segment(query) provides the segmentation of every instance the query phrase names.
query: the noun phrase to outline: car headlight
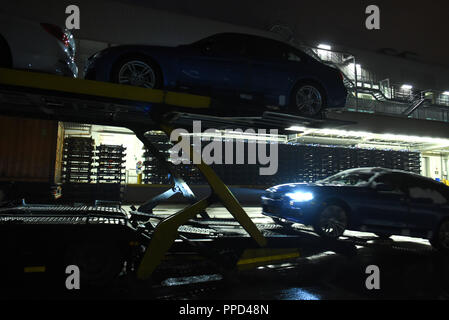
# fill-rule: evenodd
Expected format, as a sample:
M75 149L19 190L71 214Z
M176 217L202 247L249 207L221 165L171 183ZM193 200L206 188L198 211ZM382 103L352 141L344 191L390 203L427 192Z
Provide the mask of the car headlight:
M312 200L314 197L312 193L310 192L306 192L296 191L298 192L288 193L285 195L290 198L292 200L298 202L304 202Z

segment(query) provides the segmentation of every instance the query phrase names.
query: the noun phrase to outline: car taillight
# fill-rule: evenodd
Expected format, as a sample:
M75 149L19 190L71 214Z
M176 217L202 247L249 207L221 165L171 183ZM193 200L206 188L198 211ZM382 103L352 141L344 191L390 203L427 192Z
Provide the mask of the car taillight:
M47 32L55 37L64 44L65 47L69 47L69 41L68 37L59 26L52 24L45 23L41 23L41 25Z

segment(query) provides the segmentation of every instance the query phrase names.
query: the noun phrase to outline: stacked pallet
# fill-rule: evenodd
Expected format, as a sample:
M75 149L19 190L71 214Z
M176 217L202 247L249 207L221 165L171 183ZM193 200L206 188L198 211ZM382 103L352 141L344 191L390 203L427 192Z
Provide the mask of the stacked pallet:
M70 137L65 139L63 150L63 166L62 179L64 183L91 183L95 178L92 173L95 160L95 146L92 138L78 137Z
M124 183L126 175L125 174L125 152L126 148L121 145L112 145L100 144L97 148L98 167L96 167L97 183L106 183L119 184Z
M317 181L347 169L363 167L380 167L420 173L420 154L416 152L359 148L338 146L307 145L303 144L289 143L278 145L278 158L271 161L278 161L278 172L273 175L260 175L260 169L263 165L247 163L248 152L245 152L245 164L225 164L225 153L223 152L222 164L212 164L211 167L224 182L229 185L251 185L266 186L292 182L304 182L308 183ZM155 159L146 150L145 155L144 183L159 184L165 184L169 183L168 173L163 170ZM194 184L204 184L205 180L195 166L180 164L175 167L187 183ZM154 140L164 152L167 159L169 155L168 151L172 146L164 136L154 138ZM245 150L248 151L248 144L245 142Z
M145 147L144 148L143 158L144 158L142 171L143 175L142 182L145 184L169 184L169 173L160 163L158 159L154 157L152 153ZM173 146L168 139L166 135L158 132L149 132L146 137L159 151L165 159L169 159L169 149Z
M170 174L160 163L160 162L145 146L143 156L144 160L143 165L144 166L142 183L146 184L170 184ZM188 183L195 184L204 183L201 175L198 169L194 165L181 163L173 166L176 173ZM170 150L173 146L166 135L159 132L149 132L146 137L159 151L167 162L170 158Z

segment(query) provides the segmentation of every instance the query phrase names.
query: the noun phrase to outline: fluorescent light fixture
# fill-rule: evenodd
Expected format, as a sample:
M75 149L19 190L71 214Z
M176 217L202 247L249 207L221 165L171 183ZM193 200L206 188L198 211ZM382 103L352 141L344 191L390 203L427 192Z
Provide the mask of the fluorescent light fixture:
M287 135L281 135L265 133L265 134L261 133L251 132L241 132L237 130L236 131L230 130L215 130L215 132L190 133L181 133L180 136L195 137L205 138L212 139L212 138L219 139L224 139L247 140L270 141L279 142L287 142Z
M441 94L448 95L449 95L449 91L446 91Z
M414 87L413 86L408 84L405 84L401 86L401 89L406 90L410 90Z
M330 50L331 50L332 47L330 45L324 44L319 44L318 47L319 49Z
M449 139L418 136L406 135L391 134L387 133L383 134L379 134L363 131L356 131L337 129L314 129L313 134L316 135L323 135L319 137L326 138L340 137L345 138L362 138L367 141L373 139L387 141L399 141L419 143L434 143L441 144L448 143ZM286 130L303 132L309 129L305 128L305 127L294 126L284 129ZM305 134L303 137L307 137Z
M309 201L313 199L313 194L310 192L304 192L299 191L292 193L288 193L285 195L294 201L298 202L302 202Z
M290 131L295 131L302 132L308 129L305 127L295 126L291 126L291 127L284 129Z
M356 72L358 77L361 77L362 69L360 64L357 64L351 63L348 65L350 72ZM357 82L358 86L362 86L360 85L362 84L358 83Z

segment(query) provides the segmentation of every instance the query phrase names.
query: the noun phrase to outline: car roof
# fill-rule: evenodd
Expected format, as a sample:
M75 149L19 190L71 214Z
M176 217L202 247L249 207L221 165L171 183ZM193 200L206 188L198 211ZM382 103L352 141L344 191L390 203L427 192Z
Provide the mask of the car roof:
M427 178L422 176L415 173L397 169L393 169L378 167L361 167L359 168L354 168L345 170L340 172L341 173L358 173L356 172L365 173L379 173L377 174L384 173L399 173L403 174L414 175L418 177Z
M393 169L378 167L362 167L360 168L354 168L339 172L342 173L373 173L377 174L394 173L403 174L420 179L435 183L439 182L429 177L426 177L416 173L397 169Z
M274 41L281 44L289 46L291 46L292 45L288 43L276 38L274 33L272 37L268 35L264 36L246 33L230 32L222 32L220 33L215 33L203 39L205 39L218 36L222 36L222 35L239 37L244 38L251 38L260 40L265 41Z

